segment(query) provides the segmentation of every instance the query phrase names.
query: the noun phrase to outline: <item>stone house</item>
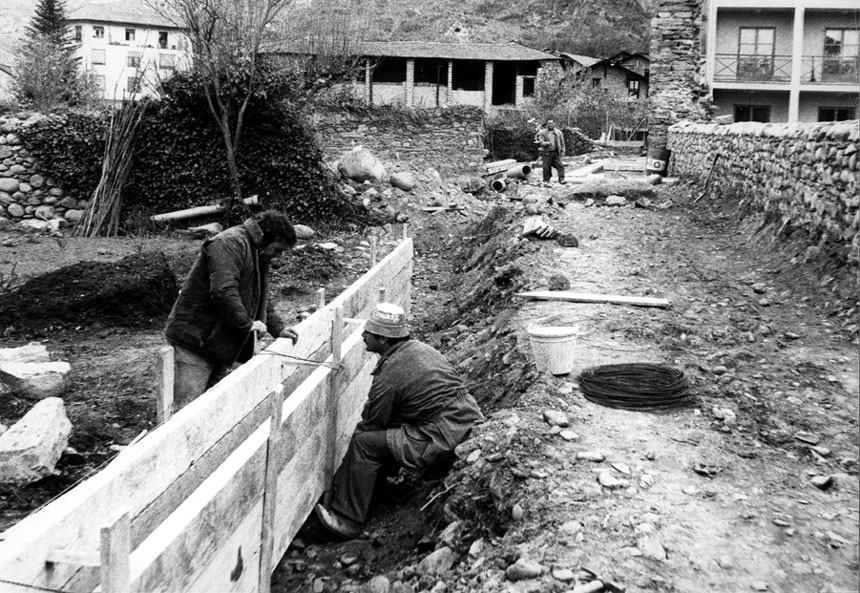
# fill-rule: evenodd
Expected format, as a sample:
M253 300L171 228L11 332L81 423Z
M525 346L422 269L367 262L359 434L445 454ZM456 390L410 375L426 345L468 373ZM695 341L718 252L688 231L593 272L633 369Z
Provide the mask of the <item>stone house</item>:
M860 5L854 0L707 0L705 31L707 85L711 90L716 116L729 115L737 121L784 122L790 123L857 119L860 78Z
M621 52L613 56L604 59L562 52L558 55L563 59L561 64L565 71L576 75L592 86L602 88L613 94L638 99L644 99L648 97L649 83L649 68L650 64L648 56L638 53Z
M350 86L355 95L373 105L396 104L412 107L432 108L453 105L468 105L480 107L487 112L509 109L520 109L534 94L538 71L542 68L558 67L560 57L515 42L499 43L448 43L442 42L393 41L389 42L362 42L355 51L364 59L363 73ZM272 46L265 53L287 55L292 53L288 47Z
M106 100L120 101L134 92L136 80L140 78L140 93L136 96L153 94L159 80L167 78L177 69L189 67L190 61L190 44L181 27L172 20L148 7L146 3L121 0L110 2L89 3L70 11L67 17L71 38L82 67L93 72Z

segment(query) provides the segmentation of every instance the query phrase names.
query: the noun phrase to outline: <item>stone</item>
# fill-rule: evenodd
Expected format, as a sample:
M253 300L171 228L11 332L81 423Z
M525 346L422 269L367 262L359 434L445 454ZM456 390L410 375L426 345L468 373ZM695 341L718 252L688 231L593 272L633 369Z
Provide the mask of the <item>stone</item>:
M750 584L750 588L755 591L767 591L769 587L768 583L764 581L755 581Z
M561 274L555 274L550 277L548 284L548 290L553 291L564 291L569 290L571 285L569 279L565 275Z
M340 563L344 566L350 566L354 564L358 561L358 557L354 554L347 553L340 556L339 559Z
M810 450L814 452L822 457L826 457L830 455L832 451L828 448L823 446L810 446Z
M360 588L361 593L389 593L391 589L391 585L389 579L379 574L371 579Z
M7 383L15 382L9 385L17 395L31 399L44 399L61 395L67 389L67 376L70 371L70 364L61 360L57 362L4 362L0 365L0 369L15 378L3 381Z
M626 488L628 485L627 481L618 479L613 476L609 470L600 473L598 477L598 482L605 488L612 490Z
M7 206L7 213L13 218L19 218L23 217L25 213L25 209L20 205L16 203L12 203Z
M646 535L638 540L638 547L642 552L645 557L651 558L656 560L665 561L667 558L667 554L665 549L659 536L653 534L651 535Z
M578 520L571 520L566 522L559 527L559 532L564 535L570 537L575 536L582 531L583 527L582 523Z
M5 138L8 145L20 145L21 141L19 137L15 134L11 133L8 133Z
M65 212L64 217L69 223L74 224L78 222L82 219L84 214L84 210L76 209L70 209Z
M389 181L391 185L406 192L412 191L416 184L416 180L413 174L409 172L398 172L390 175Z
M74 209L79 207L78 201L76 199L67 196L59 202L59 206L69 209ZM54 195L52 189L50 194Z
M565 427L569 426L569 420L567 414L561 411L555 410L543 410L543 419L551 426L556 426Z
M361 183L367 181L378 183L382 182L386 176L385 168L379 160L368 150L360 146L358 146L340 156L338 164L338 169L344 177Z
M816 476L812 477L810 481L812 485L822 490L825 490L831 487L833 483L833 476L827 475L829 476Z
M577 459L579 459L594 462L601 462L605 460L605 456L601 453L597 452L585 451L577 453Z
M12 194L18 191L20 184L18 180L10 177L0 177L0 192L4 192L10 194Z
M14 175L19 175L26 172L27 168L22 165L18 164L14 164L9 168L9 172L13 174Z
M5 159L13 155L13 151L9 146L5 145L0 145L0 159Z
M487 187L487 183L484 178L476 175L463 175L457 178L457 184L461 190L467 193L474 194L479 192Z
M61 197L65 194L64 193L62 189L57 187L51 187L50 191L49 189L49 194L56 197ZM71 206L67 206L65 207L69 207Z
M482 552L485 546L485 542L483 538L480 538L474 541L473 541L469 549L468 554L471 557L478 557Z
M0 437L0 483L30 483L53 474L57 462L67 447L72 426L66 415L62 398L50 397L39 402Z
M541 576L545 570L541 564L528 560L524 558L520 558L506 569L505 574L507 579L513 582L537 578Z
M49 228L49 221L44 221L46 220L28 218L21 221L17 224L20 228L39 231L43 231Z
M297 237L297 238L301 240L308 240L313 239L316 235L316 231L310 227L305 225L297 224L293 226Z
M11 348L0 348L0 364L7 362L17 362L21 363L28 362L50 362L50 355L46 347L42 344L38 342L32 342L23 346Z
M30 175L29 182L30 186L35 189L42 188L45 184L45 179L42 175L38 174Z
M568 430L563 430L559 432L559 436L566 441L574 441L579 440L580 436L576 433L572 431Z
M5 204L10 204L14 202L14 200L10 194L9 193L0 191L0 203Z
M567 583L572 581L576 578L576 574L572 570L568 569L554 569L552 573L553 578L559 581Z
M623 206L627 204L627 200L623 196L615 195L611 195L606 198L604 202L606 206Z
M418 569L420 573L428 575L439 575L443 574L449 570L453 564L454 560L454 554L450 547L444 546L425 556L418 564Z
M795 438L800 441L812 445L816 445L820 442L820 437L816 434L804 432L799 432L795 434Z
M514 521L521 521L523 518L525 513L522 507L519 503L515 503L511 510L511 516Z
M574 235L570 234L562 234L557 237L557 241L560 246L565 248L570 247L574 248L579 246L579 241Z
M51 206L47 205L43 205L37 207L35 211L35 216L40 219L45 221L50 220L57 217L56 210Z
M444 545L453 549L459 542L463 529L464 525L462 521L457 520L452 522L443 530L438 539Z

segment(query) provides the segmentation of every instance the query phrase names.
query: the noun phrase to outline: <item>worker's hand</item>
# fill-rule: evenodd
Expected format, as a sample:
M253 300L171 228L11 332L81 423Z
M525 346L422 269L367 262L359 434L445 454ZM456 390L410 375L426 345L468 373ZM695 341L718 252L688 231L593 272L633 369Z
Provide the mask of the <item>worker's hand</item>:
M258 320L255 320L252 325L251 331L257 333L259 338L267 334L267 326L262 322Z
M297 343L299 338L298 334L293 327L289 327L284 329L280 332L279 337L285 338L289 338L294 346Z

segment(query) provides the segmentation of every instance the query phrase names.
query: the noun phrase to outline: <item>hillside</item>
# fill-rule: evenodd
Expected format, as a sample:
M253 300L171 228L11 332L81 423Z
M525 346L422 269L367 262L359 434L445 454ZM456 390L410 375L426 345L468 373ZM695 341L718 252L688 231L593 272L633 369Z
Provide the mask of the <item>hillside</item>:
M505 0L366 0L353 3L359 8L366 40L432 40L496 42L516 40L537 48L558 50L597 56L607 56L622 50L646 52L650 8L656 0L526 0L516 3ZM39 0L3 0L3 8L0 12L0 63L8 61ZM77 1L66 3L69 9L81 3ZM323 9L319 12L325 18L327 11ZM315 4L326 0L310 0Z

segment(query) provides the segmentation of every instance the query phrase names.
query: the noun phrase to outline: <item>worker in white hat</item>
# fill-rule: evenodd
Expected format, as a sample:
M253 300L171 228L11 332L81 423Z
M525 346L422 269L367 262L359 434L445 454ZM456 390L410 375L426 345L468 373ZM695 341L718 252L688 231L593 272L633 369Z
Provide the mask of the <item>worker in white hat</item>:
M368 351L379 355L368 398L344 459L334 478L330 506L316 505L315 511L322 524L330 531L342 537L353 538L359 535L365 522L378 472L382 466L398 465L409 469L422 471L451 458L455 447L467 438L472 427L484 418L475 400L468 392L451 364L434 348L410 337L403 309L393 304L380 303L366 322L363 338Z

